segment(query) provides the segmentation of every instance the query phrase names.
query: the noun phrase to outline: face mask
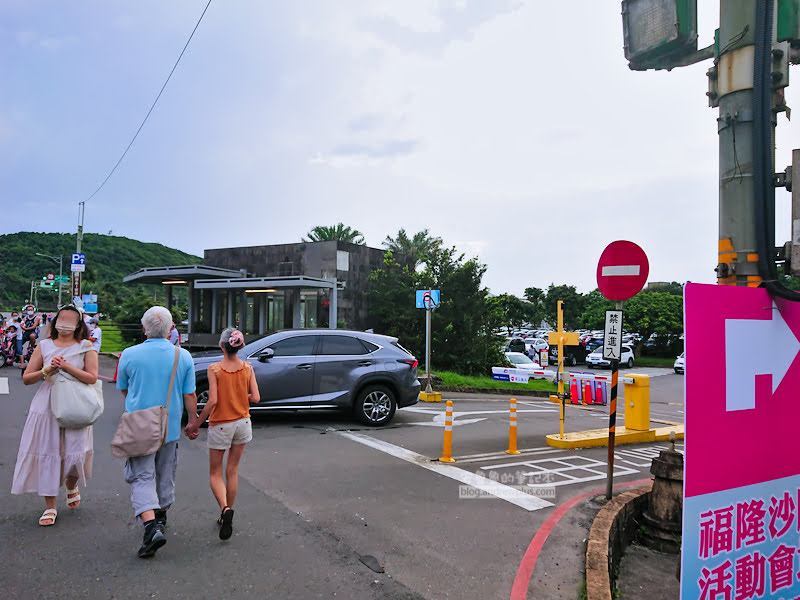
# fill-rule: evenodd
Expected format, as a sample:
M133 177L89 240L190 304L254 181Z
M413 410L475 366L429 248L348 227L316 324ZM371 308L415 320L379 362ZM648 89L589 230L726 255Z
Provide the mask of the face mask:
M30 317L31 316L34 314L34 311L32 310L28 310L27 313Z
M57 330L60 334L62 334L66 335L74 332L75 330L75 326L72 326L59 324L55 326Z

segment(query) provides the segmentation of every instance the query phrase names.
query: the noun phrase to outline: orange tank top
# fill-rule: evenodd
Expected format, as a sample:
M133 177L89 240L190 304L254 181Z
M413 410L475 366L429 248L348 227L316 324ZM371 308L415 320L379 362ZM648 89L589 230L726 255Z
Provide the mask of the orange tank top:
M245 362L241 368L234 372L229 372L222 368L220 363L214 363L209 367L216 376L217 380L217 402L210 414L209 419L210 426L230 422L249 417L249 385L252 366Z

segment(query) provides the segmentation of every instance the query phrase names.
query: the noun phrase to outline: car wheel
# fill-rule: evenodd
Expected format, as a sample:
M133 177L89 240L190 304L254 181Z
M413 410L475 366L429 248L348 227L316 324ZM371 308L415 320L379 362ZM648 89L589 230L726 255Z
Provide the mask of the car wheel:
M633 358L629 358L627 362L627 366L628 368L632 368L634 364L634 360Z
M393 392L386 387L378 385L370 385L361 390L355 403L354 408L357 418L363 423L370 426L381 426L386 424L393 418L397 405Z
M577 364L577 358L574 356L576 355L570 355L569 358L569 365L572 366L576 366Z
M197 392L197 414L200 414L208 400L209 393L207 384L197 386L196 394ZM181 423L184 428L188 423L188 414L184 408ZM201 424L201 427L208 427L208 422L207 420Z

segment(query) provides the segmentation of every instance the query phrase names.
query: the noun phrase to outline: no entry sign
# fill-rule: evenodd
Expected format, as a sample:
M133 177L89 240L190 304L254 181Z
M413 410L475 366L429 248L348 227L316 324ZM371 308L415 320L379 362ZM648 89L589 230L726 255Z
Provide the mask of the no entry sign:
M613 242L606 247L599 260L596 275L598 287L602 295L609 300L622 301L629 299L635 295L643 288L649 273L649 264L646 254L638 245L632 242L623 240Z

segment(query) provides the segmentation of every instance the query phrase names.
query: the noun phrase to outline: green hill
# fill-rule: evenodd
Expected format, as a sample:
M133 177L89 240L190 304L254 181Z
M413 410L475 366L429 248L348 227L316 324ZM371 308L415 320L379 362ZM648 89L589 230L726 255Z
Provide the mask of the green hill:
M166 265L191 264L202 263L202 258L157 243L145 243L123 237L88 233L83 238L82 251L86 256L87 265L83 277L82 293L97 293L101 312L115 313L125 301L138 293L146 292L151 295L162 295L161 286L123 285L122 280L124 276L141 268ZM17 309L30 298L31 281L40 281L48 273L58 274L58 263L46 257L37 256L36 252L56 256L63 255L63 275L70 275L70 258L76 247L76 234L20 232L14 234L0 235L0 306L6 310ZM39 307L49 309L55 306L58 294L45 288L38 292ZM69 288L65 287L62 293L62 301L67 302L70 296ZM174 290L180 293L176 299L179 304L186 300L180 296L181 290Z

